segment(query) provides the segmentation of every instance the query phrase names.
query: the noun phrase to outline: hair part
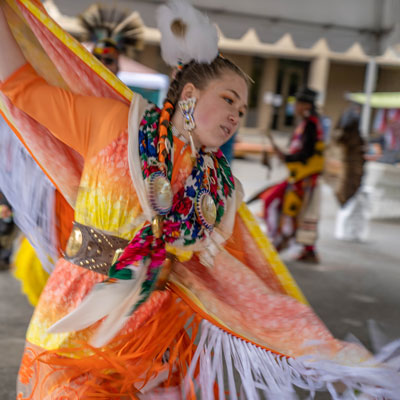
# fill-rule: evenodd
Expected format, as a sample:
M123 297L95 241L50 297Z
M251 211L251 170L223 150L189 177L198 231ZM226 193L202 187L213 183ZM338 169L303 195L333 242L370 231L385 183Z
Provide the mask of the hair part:
M201 90L205 88L212 80L220 78L225 71L230 71L235 73L242 78L243 78L247 85L250 85L251 80L238 66L228 59L219 55L210 63L198 63L193 60L184 65L182 69L177 71L174 79L171 83L165 100L168 101L175 106L179 99L184 86L188 83L192 83L197 88Z

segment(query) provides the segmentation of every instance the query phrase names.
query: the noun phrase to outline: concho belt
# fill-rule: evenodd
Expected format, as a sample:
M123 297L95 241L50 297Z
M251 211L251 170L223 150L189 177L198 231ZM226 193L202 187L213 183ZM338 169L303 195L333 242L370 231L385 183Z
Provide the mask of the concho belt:
M74 264L97 272L102 274L107 275L110 268L116 261L130 241L124 239L103 233L96 229L74 222L73 228L66 247L65 256L66 260Z

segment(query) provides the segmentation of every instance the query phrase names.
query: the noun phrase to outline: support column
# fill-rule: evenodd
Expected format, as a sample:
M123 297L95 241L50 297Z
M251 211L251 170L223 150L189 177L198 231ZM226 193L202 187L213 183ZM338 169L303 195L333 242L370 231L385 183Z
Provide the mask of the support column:
M278 73L278 69L279 61L277 58L270 58L265 60L265 64L261 81L258 104L258 108L257 123L258 128L261 132L265 133L269 130L271 123L273 107L270 101L268 101L275 93Z
M328 82L330 63L329 58L325 55L321 55L312 60L310 67L308 82L308 86L313 89L319 92L319 95L317 103L322 108L325 104L326 94Z
M371 96L374 91L376 86L377 76L378 67L374 58L372 56L366 68L365 85L364 83L365 102L362 109L361 119L360 123L360 127L361 133L363 138L368 138L370 129L371 111Z

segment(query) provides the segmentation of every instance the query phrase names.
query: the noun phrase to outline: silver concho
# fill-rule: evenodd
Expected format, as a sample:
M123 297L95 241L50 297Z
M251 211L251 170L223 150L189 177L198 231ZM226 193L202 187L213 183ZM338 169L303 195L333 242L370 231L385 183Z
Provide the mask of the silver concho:
M204 225L210 232L213 228L216 220L217 212L216 206L214 201L210 193L207 189L201 189L198 193L196 199L196 204L195 208L197 216L203 226Z
M149 199L152 207L159 215L163 215L167 214L170 210L172 206L173 198L173 194L170 182L166 177L162 171L158 171L151 174L149 178L148 183Z

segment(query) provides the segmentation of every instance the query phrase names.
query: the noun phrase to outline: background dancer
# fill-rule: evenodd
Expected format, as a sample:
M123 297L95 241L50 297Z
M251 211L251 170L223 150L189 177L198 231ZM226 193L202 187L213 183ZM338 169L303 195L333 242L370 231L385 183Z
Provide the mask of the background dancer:
M296 247L296 258L301 261L312 262L319 262L315 247L315 243L317 239L317 229L319 214L319 196L318 179L323 169L323 150L324 146L323 139L323 134L315 104L317 92L309 88L303 88L296 96L295 113L300 121L291 138L288 153L284 153L271 139L275 151L279 158L284 162L287 167L289 175L288 179L281 183L267 189L256 196L264 200L264 216L267 223L268 233L279 252L290 246Z

